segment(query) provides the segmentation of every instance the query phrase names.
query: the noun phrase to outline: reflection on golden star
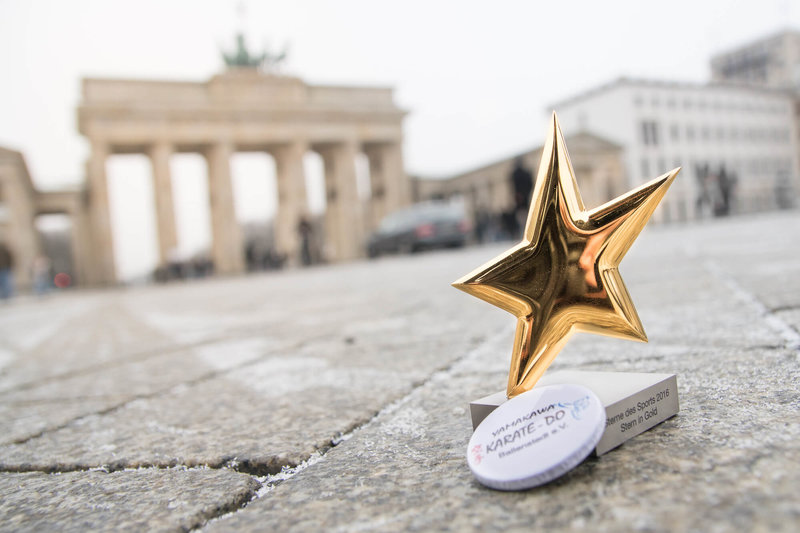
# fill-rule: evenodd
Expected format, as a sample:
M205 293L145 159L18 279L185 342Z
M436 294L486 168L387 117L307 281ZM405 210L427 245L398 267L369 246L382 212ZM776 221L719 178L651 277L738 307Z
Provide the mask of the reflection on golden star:
M599 207L587 211L584 207L557 118L554 112L550 131L544 146L523 239L519 244L456 282L453 286L514 314L518 318L507 390L509 398L530 390L549 366L574 331L584 331L643 341L648 339L618 270L619 263L647 222L680 169L675 169Z

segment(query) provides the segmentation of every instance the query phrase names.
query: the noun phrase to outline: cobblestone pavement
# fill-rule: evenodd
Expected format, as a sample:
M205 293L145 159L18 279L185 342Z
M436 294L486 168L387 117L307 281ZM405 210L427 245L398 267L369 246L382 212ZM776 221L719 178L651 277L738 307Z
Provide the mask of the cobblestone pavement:
M552 368L678 373L681 414L601 457L589 459L565 477L538 489L507 494L484 488L472 479L464 455L471 432L467 402L505 387L514 323L512 316L449 287L449 283L504 250L508 244L237 278L125 290L75 292L13 302L0 308L0 530L210 530L494 530L514 528L669 531L796 530L800 527L800 262L800 212L791 212L692 225L647 228L620 266L651 343L642 344L582 334L574 336Z

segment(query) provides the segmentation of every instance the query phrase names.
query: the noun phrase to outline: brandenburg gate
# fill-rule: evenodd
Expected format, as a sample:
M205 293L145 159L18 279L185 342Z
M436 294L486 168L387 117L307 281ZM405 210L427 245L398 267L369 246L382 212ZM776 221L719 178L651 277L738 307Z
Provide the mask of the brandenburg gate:
M203 83L98 79L84 79L78 115L79 131L89 140L91 152L87 164L87 191L93 255L87 274L89 282L97 285L116 281L106 168L107 158L113 154L146 154L151 160L160 261L167 262L169 252L178 245L170 170L171 154L191 152L202 154L207 161L212 238L211 255L217 273L236 274L245 270L243 236L235 215L230 160L235 152L267 152L275 159L278 197L275 225L276 250L291 259L299 256L298 222L308 213L303 157L309 150L320 154L324 163L326 202L324 239L329 261L346 260L361 256L365 232L384 214L408 203L410 194L402 157L402 122L405 112L394 105L392 88L311 86L296 78L262 73L254 69L231 69ZM363 152L369 160L371 196L367 210L362 211L357 191L355 157Z

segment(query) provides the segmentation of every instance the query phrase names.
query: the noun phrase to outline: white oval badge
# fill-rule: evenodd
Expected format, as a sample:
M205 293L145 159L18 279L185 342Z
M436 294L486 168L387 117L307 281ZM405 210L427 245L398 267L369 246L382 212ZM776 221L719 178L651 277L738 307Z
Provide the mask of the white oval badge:
M604 433L606 416L602 403L592 391L580 385L566 384L537 387L502 404L483 420L473 434L467 450L468 464L476 478L486 486L501 490L523 490L546 483L562 475L579 464L591 453Z

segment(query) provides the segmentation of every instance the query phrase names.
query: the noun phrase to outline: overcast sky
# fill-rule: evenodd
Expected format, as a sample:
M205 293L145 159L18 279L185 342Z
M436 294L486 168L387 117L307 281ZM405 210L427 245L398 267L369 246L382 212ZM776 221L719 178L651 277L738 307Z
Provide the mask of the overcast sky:
M800 28L800 6L788 0L728 1L671 0L667 2L618 1L552 2L511 1L361 0L297 0L246 2L245 17L239 16L239 1L139 0L135 2L89 1L0 0L0 145L23 151L37 186L49 187L82 181L87 145L77 132L75 119L82 76L191 80L202 81L222 70L220 47L232 48L234 34L242 28L252 48L290 46L286 71L310 83L395 86L396 102L411 113L405 121L406 168L411 173L442 177L536 145L542 140L548 104L621 76L705 82L709 75L708 60L712 54L786 28ZM189 159L180 163L188 168L196 164Z

